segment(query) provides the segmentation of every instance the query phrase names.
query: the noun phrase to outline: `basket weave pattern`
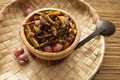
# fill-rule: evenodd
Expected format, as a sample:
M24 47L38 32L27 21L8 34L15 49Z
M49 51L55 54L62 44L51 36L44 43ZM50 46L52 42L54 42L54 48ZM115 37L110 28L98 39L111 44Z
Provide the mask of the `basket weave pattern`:
M93 39L80 48L75 51L68 57L62 62L58 64L54 65L46 65L42 64L38 61L33 59L29 54L29 53L26 48L23 44L20 38L19 33L20 27L22 22L25 17L23 15L24 10L28 7L31 7L36 10L36 9L50 7L62 9L70 13L76 20L76 21L80 26L81 33L81 37L80 40L84 39L87 36L93 32L96 28L96 24L99 20L99 18L97 14L92 7L83 1L75 0L16 0L9 4L1 10L0 15L0 80L87 80L91 79L96 72L100 65L102 61L104 53L104 38L101 36L99 36ZM29 55L29 59L30 59L29 63L23 66L21 66L17 63L17 59L14 57L13 53L16 48L20 46L23 46L25 49L25 54Z

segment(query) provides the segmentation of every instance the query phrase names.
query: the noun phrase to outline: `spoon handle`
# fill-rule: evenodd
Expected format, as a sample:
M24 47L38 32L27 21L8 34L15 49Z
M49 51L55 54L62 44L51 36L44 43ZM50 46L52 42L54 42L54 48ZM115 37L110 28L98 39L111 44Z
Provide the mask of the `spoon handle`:
M100 34L100 33L104 31L102 29L98 29L100 30L97 30L84 39L80 42L78 44L75 49L75 50L83 45L89 41L93 38Z

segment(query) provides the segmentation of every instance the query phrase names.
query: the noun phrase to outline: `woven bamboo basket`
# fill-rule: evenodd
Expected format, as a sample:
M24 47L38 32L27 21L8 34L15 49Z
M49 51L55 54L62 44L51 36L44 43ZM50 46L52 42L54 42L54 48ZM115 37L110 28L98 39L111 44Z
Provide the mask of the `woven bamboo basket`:
M47 52L36 49L32 46L30 45L25 36L24 29L23 25L21 25L20 33L21 39L28 49L30 51L36 56L44 60L46 60L50 62L54 62L55 60L59 60L64 58L71 54L72 52L79 42L80 36L80 32L81 34L79 27L80 26L76 24L74 19L73 19L71 15L63 10L54 8L43 8L41 9L35 10L35 11L27 16L25 20L24 18L24 23L23 24L27 23L30 19L32 17L30 16L36 15L34 14L41 11L52 10L56 10L61 12L69 16L74 22L77 32L75 39L71 45L71 47L70 45L67 49L57 52Z
M104 39L102 36L98 36L87 43L83 46L76 50L69 56L63 61L58 64L54 65L49 65L41 64L37 59L33 59L31 55L30 55L20 38L19 32L21 24L22 24L25 18L23 15L24 10L28 7L31 7L36 10L42 8L57 8L62 9L66 11L72 15L80 26L81 34L80 41L92 33L96 29L96 25L99 20L99 18L95 10L88 4L82 0L13 0L13 1L4 7L0 12L0 80L88 80L92 79L92 78L97 71L103 59L105 46ZM17 63L17 59L14 57L13 53L17 47L22 46L25 48L25 52L29 57L29 62L25 65L22 66Z

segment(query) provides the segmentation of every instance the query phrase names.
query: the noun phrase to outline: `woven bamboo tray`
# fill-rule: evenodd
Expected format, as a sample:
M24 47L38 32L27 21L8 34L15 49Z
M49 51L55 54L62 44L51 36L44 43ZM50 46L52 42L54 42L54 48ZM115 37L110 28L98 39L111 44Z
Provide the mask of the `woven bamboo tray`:
M84 39L87 36L93 32L96 28L96 24L99 20L99 18L96 12L90 5L85 2L81 0L14 0L3 8L0 13L0 80L90 80L94 75L97 71L103 59L105 46L104 39L102 36L98 36L87 43L86 44L75 51L63 61L55 65L48 65L42 64L37 60L32 58L28 51L27 51L20 38L19 34L20 26L22 22L25 17L23 16L23 12L27 7L31 7L36 10L36 9L50 7L62 9L70 13L76 20L76 21L80 26L81 33L81 37L80 40ZM29 62L25 65L21 66L18 64L16 59L13 54L14 50L19 46L23 46L25 49L25 54L29 55Z

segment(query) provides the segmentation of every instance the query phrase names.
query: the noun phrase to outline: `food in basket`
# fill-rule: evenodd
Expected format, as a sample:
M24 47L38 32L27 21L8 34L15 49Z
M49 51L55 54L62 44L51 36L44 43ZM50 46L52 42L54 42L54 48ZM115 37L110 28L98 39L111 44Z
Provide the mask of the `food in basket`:
M62 59L66 57L73 52L75 48L79 42L81 31L80 33L80 28L78 24L75 20L72 15L71 15L67 12L63 10L54 8L42 8L37 10L36 10L31 13L24 19L23 23L20 28L20 35L21 39L27 48L29 52L30 52L34 55L44 60L57 60Z
M27 39L30 44L35 48L39 50L41 50L47 52L58 52L66 49L67 48L73 43L77 33L76 26L72 18L66 14L57 10L43 10L45 11L41 11L37 12L29 18L25 24L23 24L24 28L24 32Z

